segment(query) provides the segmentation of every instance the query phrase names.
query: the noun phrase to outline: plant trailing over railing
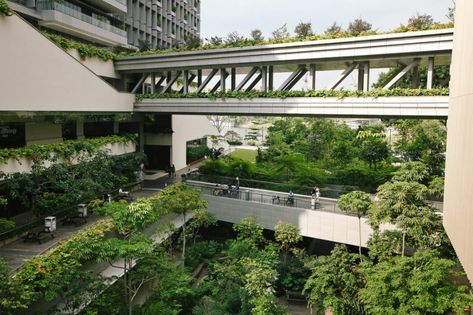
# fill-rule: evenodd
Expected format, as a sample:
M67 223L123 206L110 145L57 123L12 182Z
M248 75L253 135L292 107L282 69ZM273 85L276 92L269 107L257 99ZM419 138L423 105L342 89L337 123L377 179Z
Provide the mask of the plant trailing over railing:
M95 57L103 60L104 61L112 60L116 55L112 52L104 48L100 48L90 44L81 43L70 39L65 38L61 36L44 32L42 33L59 46L66 51L70 49L76 49L79 55L82 59L91 58Z
M208 98L213 100L231 98L243 99L262 98L278 98L282 99L292 97L335 97L341 99L348 97L370 97L374 98L381 97L408 96L449 96L449 88L425 89L406 89L396 88L394 89L374 89L366 92L355 90L325 90L303 91L274 91L262 92L258 91L240 92L227 92L205 93L190 93L186 94L178 93L146 94L137 94L135 97L137 102L147 99L183 98Z
M131 56L135 56L150 55L172 53L190 51L202 51L215 49L232 48L237 48L268 45L275 44L299 42L325 40L354 37L361 37L366 36L399 33L418 31L433 30L446 29L453 28L453 23L448 23L444 24L440 23L436 23L429 27L422 29L417 29L412 27L402 26L391 31L387 32L383 32L371 31L362 33L357 36L354 36L346 32L341 32L333 34L317 34L308 36L304 38L296 37L273 38L265 40L256 40L245 38L239 41L229 42L217 45L211 44L207 44L194 48L184 47L161 50L152 50L131 52L121 53L116 56L116 58L125 58Z
M9 159L15 159L26 158L35 161L50 158L51 154L54 154L56 158L70 159L82 151L86 151L90 153L96 152L108 144L126 144L130 142L136 142L136 137L132 136L118 136L114 135L105 137L79 140L72 140L48 144L35 144L27 147L17 148L8 148L0 149L0 163L4 163Z
M5 16L10 16L14 14L14 11L9 7L5 1L6 0L0 0L0 13L4 15Z

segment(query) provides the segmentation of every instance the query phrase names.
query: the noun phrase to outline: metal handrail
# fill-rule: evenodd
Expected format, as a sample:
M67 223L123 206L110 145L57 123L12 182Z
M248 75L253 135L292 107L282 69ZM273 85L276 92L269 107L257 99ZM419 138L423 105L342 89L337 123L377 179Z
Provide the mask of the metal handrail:
M67 15L73 17L90 24L98 27L105 30L110 31L121 36L126 37L126 31L110 24L110 22L107 18L103 21L89 15L87 15L81 12L82 8L66 1L59 2L51 0L41 0L36 2L36 8L39 10L53 10L58 11Z

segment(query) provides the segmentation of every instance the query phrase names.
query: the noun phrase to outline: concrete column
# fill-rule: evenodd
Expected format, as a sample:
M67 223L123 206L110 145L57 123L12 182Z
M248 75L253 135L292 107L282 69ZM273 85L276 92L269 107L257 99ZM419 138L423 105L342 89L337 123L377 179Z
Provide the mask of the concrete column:
M236 85L236 69L237 68L233 67L231 69L231 91L235 91Z
M273 66L268 66L268 89L269 91L273 91L274 87L274 80Z
M142 114L138 114L139 124L139 152L144 152L145 139L144 124L144 115Z
M76 123L76 130L77 138L78 140L83 139L84 139L84 122L81 120L77 120Z
M364 66L363 83L363 91L365 92L369 91L370 77L370 66L369 61L368 61L364 63L363 68Z
M183 85L184 83L183 89L183 93L185 94L189 93L189 72L188 70L184 70L183 73Z
M225 68L221 68L220 71L220 88L222 92L225 92L226 90L226 73Z
M311 90L316 90L316 65L314 64L310 64L309 71L310 69L310 77L311 83L310 81L311 86Z
M412 86L410 86L414 89L417 89L419 86L419 68L417 64L412 70Z
M262 91L267 92L268 90L268 70L267 66L263 66L261 67L262 83Z
M119 123L118 121L114 121L113 124L113 134L118 134L119 132Z
M153 73L151 73L151 92L152 94L156 93L155 87L156 81L156 75L153 71Z
M202 83L202 70L200 69L198 70L197 71L197 83L198 87L200 87Z
M433 85L433 81L434 63L434 57L429 57L428 60L427 78L427 83L426 88L428 89L432 89Z

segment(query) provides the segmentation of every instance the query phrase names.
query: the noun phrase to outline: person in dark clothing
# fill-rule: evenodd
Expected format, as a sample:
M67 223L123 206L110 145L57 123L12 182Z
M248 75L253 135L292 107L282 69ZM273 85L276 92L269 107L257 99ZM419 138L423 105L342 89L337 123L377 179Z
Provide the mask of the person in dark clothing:
M171 167L171 173L172 177L176 177L176 172L174 164L172 164Z

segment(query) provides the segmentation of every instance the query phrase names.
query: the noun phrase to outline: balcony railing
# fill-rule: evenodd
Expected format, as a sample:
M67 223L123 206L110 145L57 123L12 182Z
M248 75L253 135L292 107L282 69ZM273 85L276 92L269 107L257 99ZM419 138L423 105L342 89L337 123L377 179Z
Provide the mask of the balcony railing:
M110 24L110 21L106 19L102 20L93 17L82 13L80 7L65 1L60 3L55 1L48 0L46 1L37 1L36 6L37 10L54 10L75 18L105 30L112 32L121 36L126 37L127 35L126 31Z

